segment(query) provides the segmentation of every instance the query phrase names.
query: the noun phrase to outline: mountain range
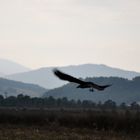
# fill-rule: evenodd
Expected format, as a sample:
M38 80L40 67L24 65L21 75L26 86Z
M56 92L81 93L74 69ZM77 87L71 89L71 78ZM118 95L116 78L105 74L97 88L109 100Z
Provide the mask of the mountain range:
M100 101L103 102L109 100L109 99L114 101L119 104L123 102L130 104L131 103L135 101L140 103L140 77L135 77L134 79L130 80L122 78L114 77L100 77L96 78L87 78L84 80L94 82L101 85L110 84L113 86L109 87L103 91L98 91L90 92L89 89L82 89L76 88L77 86L77 84L71 83L65 85L61 87L50 90L44 94L44 97L47 97L52 96L56 98L68 97L66 98L70 99L79 100L77 99L83 100L91 100L97 103Z
M1 78L2 76L14 74L24 72L30 71L31 69L24 66L15 62L8 60L4 59L0 59L0 74Z
M135 77L140 75L140 73L132 71L122 70L123 69L113 68L105 65L91 64L82 64L84 65L79 65L60 67L56 67L59 69L78 78L96 77L101 77L99 76L108 77L112 76L116 77L120 77L124 78L131 79ZM41 86L47 89L51 89L56 88L62 86L67 83L67 82L60 80L56 77L54 75L52 71L55 67L45 67L43 68L38 69L34 70L30 70L32 71L22 73L14 74L6 76L6 78L13 80L20 81L27 83L33 83Z
M47 91L46 89L34 84L31 84L20 82L15 81L2 78L0 78L0 95L5 95L6 92L7 96L17 96L19 94L27 95L33 97L40 97L44 94L43 93Z
M76 77L84 79L88 81L92 81L97 83L98 84L112 84L112 86L104 91L100 92L96 91L92 93L87 90L76 89L76 84L72 83L68 83L59 79L55 77L52 71L55 67L46 67L34 70L32 70L14 62L12 62L8 60L0 60L0 76L4 77L0 79L0 94L4 95L5 91L9 96L13 95L15 96L22 93L31 96L42 96L44 97L53 96L57 98L62 97L67 97L70 99L79 99L83 100L88 99L92 100L96 102L111 99L117 102L117 103L126 102L128 103L134 101L140 101L140 77L139 79L140 74L139 72L129 71L111 67L105 65L91 64L76 65L61 67L57 67L57 68L66 73ZM46 89L50 89L49 91Z

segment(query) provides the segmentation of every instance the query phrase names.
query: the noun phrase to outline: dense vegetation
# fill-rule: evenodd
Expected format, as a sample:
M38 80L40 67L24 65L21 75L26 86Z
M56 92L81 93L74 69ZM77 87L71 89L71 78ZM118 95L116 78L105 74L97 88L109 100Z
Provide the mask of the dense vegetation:
M1 94L0 97L0 107L17 107L38 108L78 108L76 109L80 108L97 109L131 109L139 110L140 109L140 105L138 103L134 102L128 105L125 103L117 104L113 101L112 100L108 100L102 103L103 102L100 102L96 103L90 100L73 100L68 100L66 97L60 98L55 99L55 98L51 96L47 98L47 97L45 98L31 97L27 95L19 94L16 98L15 96L11 96L4 98Z

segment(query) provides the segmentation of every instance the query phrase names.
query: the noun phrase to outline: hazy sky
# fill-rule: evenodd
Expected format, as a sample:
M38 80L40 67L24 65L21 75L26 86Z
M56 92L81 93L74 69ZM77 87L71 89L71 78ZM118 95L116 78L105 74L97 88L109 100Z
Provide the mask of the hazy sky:
M131 70L140 71L140 4L140 0L4 0L0 2L0 58L10 59L29 67L34 68L50 66L57 66L89 63L104 64L115 67Z

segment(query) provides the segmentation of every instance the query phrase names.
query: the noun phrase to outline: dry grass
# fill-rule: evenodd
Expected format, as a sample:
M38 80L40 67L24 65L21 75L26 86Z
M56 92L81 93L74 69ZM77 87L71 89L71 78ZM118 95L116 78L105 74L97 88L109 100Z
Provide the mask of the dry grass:
M121 114L116 112L101 112L93 111L71 110L22 110L0 109L0 140L140 140L139 127L140 129L140 115L139 113L135 115L134 113Z
M89 129L83 129L77 128L79 129L63 128L57 128L57 126L49 126L45 127L31 126L20 126L7 125L3 126L0 126L0 140L139 140L140 138L140 134L139 136L131 135L120 133L105 131L97 131Z

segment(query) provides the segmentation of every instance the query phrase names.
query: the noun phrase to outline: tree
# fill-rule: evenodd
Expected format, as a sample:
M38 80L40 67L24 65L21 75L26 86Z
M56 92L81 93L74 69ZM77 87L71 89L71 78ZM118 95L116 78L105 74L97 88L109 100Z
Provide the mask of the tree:
M111 100L106 100L108 101L104 102L103 106L105 107L103 108L111 109L115 109L116 107L116 103L115 102Z
M4 98L3 95L0 95L0 100L1 102Z
M23 94L19 94L17 97L17 99L21 100L22 98L23 100L24 96Z
M55 101L54 97L50 96L47 100L47 104L50 106L54 106L56 102Z
M137 102L132 102L131 105L131 109L138 110L139 108L139 104L138 106Z
M0 105L2 105L4 100L4 98L1 94L0 96Z
M77 102L77 106L80 107L81 107L82 103L81 100L78 100Z
M122 109L126 109L127 107L126 102L125 104L124 102L120 104L120 108Z
M16 97L12 96L10 96L5 99L5 104L8 106L16 106L17 102L17 101Z
M85 99L82 103L82 106L85 107L89 108L92 107L92 101L86 100Z

